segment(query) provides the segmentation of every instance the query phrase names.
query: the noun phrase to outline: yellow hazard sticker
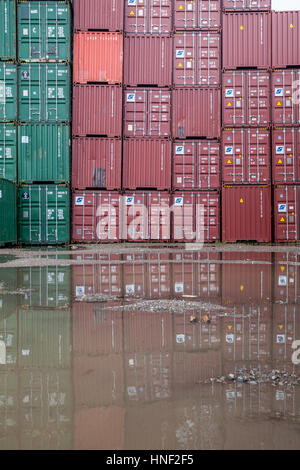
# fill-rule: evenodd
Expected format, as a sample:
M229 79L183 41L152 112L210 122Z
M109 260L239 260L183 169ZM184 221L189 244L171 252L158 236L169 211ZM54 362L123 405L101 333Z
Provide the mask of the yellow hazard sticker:
M241 197L240 199L240 203L244 203L244 201Z
M284 222L285 220L283 216L280 220L280 222Z
M131 10L130 15L134 15L134 12L132 11Z
M285 266L281 266L280 270L281 268L281 272L284 272L285 268Z
M281 102L279 100L277 103L277 106L281 106Z
M294 25L292 24L290 24L290 28L293 29L294 27Z
M240 291L243 292L244 288L244 285L241 285L240 287Z
M244 26L240 26L240 30L244 30Z
M228 159L227 164L232 164L231 160L229 160Z
M231 330L232 329L232 325L228 325L228 329Z
M179 62L178 67L182 67L182 64L180 63Z
M182 11L183 7L182 4L181 6L180 4L179 9L181 9Z
M283 163L281 159L279 159L278 162L278 164L282 164Z
M230 101L227 105L229 107L233 106L232 105Z

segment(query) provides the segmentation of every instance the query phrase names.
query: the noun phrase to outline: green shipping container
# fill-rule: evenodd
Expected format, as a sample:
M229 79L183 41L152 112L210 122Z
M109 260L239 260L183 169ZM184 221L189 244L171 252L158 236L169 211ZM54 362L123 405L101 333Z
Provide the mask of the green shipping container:
M18 129L18 179L19 183L49 182L58 183L68 183L70 179L70 129L69 125L63 124L46 124L21 125Z
M70 4L61 2L29 1L27 3L18 3L18 55L20 61L70 61L71 57L71 23Z
M30 245L41 244L47 244L52 245L69 243L70 237L70 195L68 186L48 185L26 185L19 188L18 206L19 236L19 241L24 244Z
M11 181L16 182L17 180L17 130L15 125L7 124L0 124L0 177Z
M7 244L17 244L17 215L16 192L16 185L12 182L5 179L0 179L0 246Z
M19 122L70 122L71 113L70 68L68 64L55 64L43 63L35 64L21 64L18 68L18 84Z
M15 0L0 0L0 56L1 60L12 60L16 59L16 4Z
M0 62L0 121L8 122L17 121L17 66L8 62Z

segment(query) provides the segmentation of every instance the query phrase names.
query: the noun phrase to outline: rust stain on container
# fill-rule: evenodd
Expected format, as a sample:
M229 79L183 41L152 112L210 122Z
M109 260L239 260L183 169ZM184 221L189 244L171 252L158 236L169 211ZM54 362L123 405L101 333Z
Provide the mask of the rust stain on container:
M123 31L124 0L73 0L74 22L74 30L77 31L101 30L106 31Z
M121 189L122 182L121 177L122 153L122 141L119 139L110 139L89 137L87 138L74 138L72 142L72 187L78 189L85 189L89 188L113 190Z
M271 241L271 186L245 185L237 185L235 186L224 186L222 190L222 241L227 242L248 241L267 242Z
M300 70L290 70L272 71L272 89L271 93L272 109L272 118L273 124L280 125L296 125L300 124L300 102L298 98L297 88L294 87L300 82Z
M85 136L92 135L106 137L121 137L122 133L122 87L117 85L105 86L107 85L75 85L73 88L73 113L72 126L73 136Z
M130 0L126 2L125 11L125 33L145 34L149 33L154 34L172 33L172 8L173 10L172 0L139 0L138 2L135 0Z
M272 11L272 68L281 68L289 66L299 66L300 62L300 50L299 46L300 34L300 11L286 11L278 12Z
M287 186L287 185L274 187L274 215L275 237L275 242L300 241L299 225L300 189L300 185L291 185Z
M273 174L273 183L277 184L290 183L300 183L300 132L299 128L291 127L292 128L287 127L273 130L272 135L272 146Z
M234 69L240 67L245 67L268 68L271 66L271 17L270 13L263 13L252 12L248 13L237 13L233 14L227 13L223 13L223 69Z
M175 0L174 11L174 24L175 30L194 30L201 29L205 30L209 29L218 30L221 25L221 4L220 0Z
M258 11L262 10L267 11L271 10L271 0L223 0L223 10L228 11L243 11L247 10L252 11Z
M86 84L90 82L100 82L110 84L117 84L122 83L123 73L123 37L121 33L101 32L80 32L74 33L73 40L74 47L73 60L73 82L76 83Z

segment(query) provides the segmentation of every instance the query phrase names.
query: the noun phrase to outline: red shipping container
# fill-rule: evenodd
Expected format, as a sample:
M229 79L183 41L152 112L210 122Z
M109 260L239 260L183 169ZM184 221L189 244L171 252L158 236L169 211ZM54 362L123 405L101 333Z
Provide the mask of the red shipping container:
M253 11L264 10L268 11L271 10L271 0L223 0L223 10L228 11L243 11L248 10Z
M73 90L72 132L74 136L87 136L118 137L122 137L122 87L117 85L105 86L107 85L74 85Z
M72 143L72 187L78 189L96 188L99 189L116 190L121 189L122 185L121 177L122 155L122 141L119 139L109 139L88 137L90 138L73 138Z
M220 0L175 0L174 17L174 24L175 30L181 30L186 29L188 30L207 29L219 30L221 26L221 9Z
M124 0L73 0L74 22L74 30L77 31L101 30L112 31L123 31Z
M73 56L73 83L86 84L90 82L98 82L110 84L121 84L123 80L123 36L121 33L91 32L75 32L73 38L74 49Z
M207 32L185 32L174 34L174 45L173 52L174 56L173 65L173 81L176 86L216 86L220 85L220 63L221 59L220 50L221 37L219 33Z
M300 101L298 97L299 94L297 90L298 85L300 82L300 70L281 70L281 71L272 71L272 120L274 125L296 125L300 124Z
M220 237L219 214L220 216L220 199L218 191L201 191L197 192L179 192L172 196L172 213L173 217L172 230L172 240L191 243L219 241Z
M262 71L232 71L223 73L223 125L236 126L268 126L270 123L270 73Z
M299 303L300 297L300 255L288 252L286 253L275 253L275 268L274 291L274 298L275 302L290 304L295 304Z
M239 67L244 67L269 68L271 65L271 17L270 13L266 13L248 12L249 13L223 14L223 27L222 31L223 35L223 69L235 69Z
M185 141L176 141L173 145L173 188L176 190L192 190L197 189L201 190L212 189L220 189L220 168L219 164L220 156L220 144L215 140L211 140L195 141L187 140Z
M152 253L147 256L147 295L150 299L155 298L169 298L171 291L171 268L170 263L169 254L159 253Z
M274 314L273 323L274 327L273 334L274 360L289 362L292 367L292 356L295 350L292 349L292 345L295 340L299 340L300 336L300 330L299 309L297 305L285 305L275 304L274 309Z
M224 130L222 134L222 139L223 155L222 159L223 163L223 181L226 183L263 184L271 182L271 160L270 137L270 132L259 128L235 129Z
M272 135L273 137L273 147L272 151L273 159L273 181L275 184L290 183L300 183L300 132L299 128L294 128L285 127L287 128L273 129Z
M72 206L73 210L72 227L72 239L77 242L101 241L102 243L107 242L118 242L120 239L119 225L121 197L118 192L96 191L74 191Z
M171 133L171 91L166 89L148 88L128 88L125 90L124 103L124 135L128 137L169 137Z
M189 137L213 139L220 137L220 115L221 111L220 100L220 90L213 88L174 88L173 93L172 120L172 126L173 138L184 139Z
M295 66L299 66L300 62L300 49L299 45L300 35L300 11L279 11L281 12L272 11L272 68L281 68Z
M161 190L167 190L171 189L171 170L172 144L170 140L154 139L125 139L123 143L123 189L142 189L149 188Z
M291 185L289 186L280 186L274 187L274 213L275 235L275 241L279 242L296 241L300 240L299 225L300 190L300 186Z
M179 314L174 314L174 349L180 351L198 351L202 349L212 349L217 348L219 349L221 341L221 319L216 311L208 308L198 308L196 309L191 309ZM191 315L196 317L197 321L193 323L190 322ZM205 322L201 319L206 316L208 316L210 320L209 322Z
M124 40L124 86L135 86L139 85L150 86L154 85L162 87L170 87L172 84L172 38L169 36L159 35L127 35Z
M248 241L267 242L271 241L271 186L245 185L238 185L236 186L224 186L222 190L222 241L227 242Z
M155 34L172 33L172 0L128 0L125 5L125 33L148 34L146 33Z

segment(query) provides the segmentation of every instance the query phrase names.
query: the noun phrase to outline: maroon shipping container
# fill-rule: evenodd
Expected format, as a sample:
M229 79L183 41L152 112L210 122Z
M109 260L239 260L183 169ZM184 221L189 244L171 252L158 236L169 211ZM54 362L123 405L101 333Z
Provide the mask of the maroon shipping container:
M289 186L280 186L274 187L274 214L275 236L275 241L279 242L296 241L300 240L300 221L299 217L300 197L300 186L291 185Z
M220 197L218 191L199 191L197 192L179 192L172 196L172 214L173 218L172 229L172 240L176 241L193 243L202 241L207 242L218 241L220 237L219 214L220 216Z
M220 116L221 112L220 99L220 90L213 88L175 88L173 92L172 123L173 138L184 139L188 137L213 139L220 137Z
M121 177L122 165L122 141L119 139L109 139L92 137L86 138L73 138L72 145L72 188L81 189L94 188L99 189L116 190L121 189L122 185Z
M270 123L270 72L253 70L245 71L238 71L233 71L223 73L223 125L238 126L268 126Z
M221 26L221 9L220 0L175 0L174 11L174 24L175 30L195 30L199 29L208 30L208 29L219 30Z
M275 184L290 183L300 183L300 129L293 127L284 127L286 128L273 129L272 135L273 145L272 153L273 167L273 181Z
M270 137L269 131L257 128L236 128L232 129L225 129L222 134L222 143L223 181L226 183L263 184L271 182L271 160Z
M172 144L170 140L154 139L130 139L128 138L123 141L123 189L142 189L149 188L161 190L167 190L171 189L171 170L172 148Z
M115 85L108 86L104 85L75 85L73 88L73 100L72 123L72 128L73 136L84 136L93 135L105 137L121 137L122 133L122 87Z
M135 86L140 85L149 86L154 85L164 87L170 87L172 84L172 38L169 36L159 35L127 35L124 40L124 86Z
M224 186L222 190L222 241L227 242L248 241L267 242L271 241L271 186L245 185L238 185L236 186Z
M169 137L171 133L171 90L152 88L126 88L124 98L124 135L128 137Z
M270 13L266 13L248 12L250 13L223 14L223 69L235 69L239 67L245 67L268 68L271 66L271 17Z
M185 141L176 141L173 145L173 188L176 190L193 190L220 189L220 167L219 163L220 157L220 145L218 141L214 140L195 141L187 140Z
M273 349L274 359L292 363L292 356L295 351L292 347L292 343L300 338L299 306L295 305L274 305L273 329Z
M121 197L118 192L96 191L75 191L73 194L73 201L72 206L73 210L72 225L72 239L77 242L83 242L98 241L103 242L117 242L120 240L119 225Z
M174 34L174 45L173 52L174 56L173 63L173 81L176 86L216 86L220 85L220 69L221 57L220 52L221 37L219 33L207 32L185 32Z
M272 11L272 68L282 68L290 66L299 66L300 62L300 49L299 45L300 37L300 11L282 11L280 12Z
M148 34L146 33L155 34L172 33L172 0L128 0L125 4L125 33Z
M106 31L123 31L124 0L73 0L74 22L74 31L80 31L99 30Z
M300 297L300 255L295 253L275 253L275 268L274 291L274 301L283 304L295 304L299 303Z
M279 71L272 71L272 120L274 125L296 125L300 124L300 105L298 89L298 85L300 81L300 70L283 70Z
M247 10L254 11L267 11L271 10L271 0L223 0L223 10L226 11L243 11Z
M209 349L220 348L221 338L221 324L222 320L215 310L211 309L208 307L199 307L196 309L191 309L179 314L174 314L174 351L186 351L190 352L194 351L198 351L202 349ZM195 316L198 321L193 323L190 322L190 317L191 315ZM207 315L211 321L206 323L201 319Z

